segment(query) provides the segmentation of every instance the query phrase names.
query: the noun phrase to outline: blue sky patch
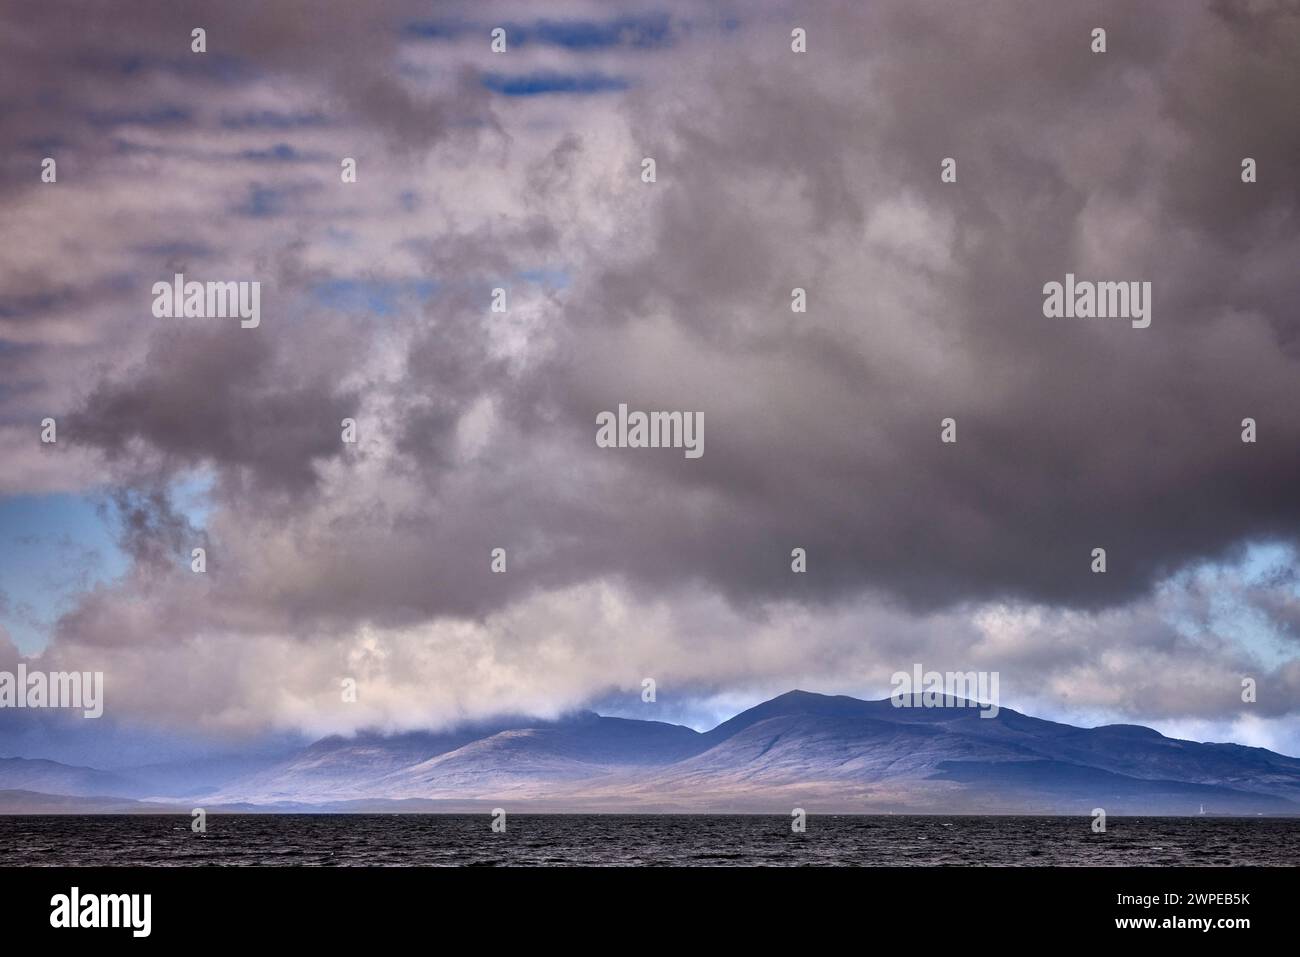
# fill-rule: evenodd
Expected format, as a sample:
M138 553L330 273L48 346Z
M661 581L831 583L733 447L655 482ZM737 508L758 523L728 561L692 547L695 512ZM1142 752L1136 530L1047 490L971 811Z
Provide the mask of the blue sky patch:
M675 40L670 17L667 13L620 16L610 20L541 20L530 23L477 24L459 20L418 21L407 24L400 32L407 37L432 41L451 41L476 32L481 34L486 42L493 27L499 25L506 30L508 45L519 47L535 44L553 46L577 52L623 48L641 50L657 49L671 46Z
M297 150L292 145L281 143L264 149L253 149L241 151L237 156L242 160L257 162L304 162L314 158Z
M430 279L384 280L372 279L339 278L316 283L312 288L312 297L319 305L345 312L369 312L381 316L392 316L403 298L412 297L423 301L429 299L438 288L438 283Z
M65 493L23 495L0 498L0 606L0 620L22 652L31 653L44 647L56 617L69 609L75 596L87 589L120 576L127 569L127 559L117 546L112 520L92 498Z
M93 112L88 115L88 119L91 124L98 127L134 126L160 127L182 125L192 121L192 111L178 106L163 106L154 109L142 110L116 110Z
M488 90L508 96L531 96L549 94L590 94L625 90L631 85L625 78L598 73L571 74L547 71L518 75L509 75L497 73L484 73L481 82Z
M254 129L279 131L323 127L330 125L330 121L324 114L316 112L298 113L262 110L235 114L226 114L221 117L220 124L223 128L231 130L247 130Z

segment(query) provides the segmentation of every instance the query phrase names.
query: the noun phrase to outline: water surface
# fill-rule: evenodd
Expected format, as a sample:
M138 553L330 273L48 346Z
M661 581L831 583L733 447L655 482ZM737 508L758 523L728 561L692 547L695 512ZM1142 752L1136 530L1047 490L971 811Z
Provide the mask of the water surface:
M1087 817L809 816L806 833L792 834L790 817L734 815L508 815L505 834L492 833L490 815L241 815L208 815L206 834L192 833L190 817L141 815L65 816L0 816L0 865L779 865L937 865L1294 866L1300 863L1300 819L1252 818L1109 818L1105 834L1094 834Z

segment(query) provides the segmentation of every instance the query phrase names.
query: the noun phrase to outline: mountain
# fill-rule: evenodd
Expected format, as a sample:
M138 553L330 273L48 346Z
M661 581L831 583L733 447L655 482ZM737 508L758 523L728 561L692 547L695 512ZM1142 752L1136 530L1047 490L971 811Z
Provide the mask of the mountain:
M139 793L138 784L120 774L86 767L73 766L49 760L20 758L0 758L0 790L24 791L73 796L131 797Z
M388 737L371 734L323 739L277 765L223 788L213 799L262 802L297 801L328 802L380 798L473 799L482 794L536 794L555 783L587 780L618 769L659 767L696 753L701 735L690 728L658 722L603 717L588 711L558 722L530 721L521 718L462 728L443 734L414 733Z
M279 809L481 810L497 805L521 811L786 812L797 806L814 813L976 813L1089 814L1098 806L1110 814L1193 814L1203 805L1209 814L1300 814L1300 759L1233 744L1204 744L1165 737L1152 729L1128 725L1082 728L1032 717L1004 707L992 718L969 702L947 697L939 707L895 707L892 703L793 691L746 710L706 733L662 722L606 717L586 712L552 722L512 718L443 732L326 738L194 798L210 806ZM93 776L109 773L58 766L41 783L17 783L0 772L0 787L59 794L140 795L120 780L113 789ZM167 802L168 796L149 792L149 800Z

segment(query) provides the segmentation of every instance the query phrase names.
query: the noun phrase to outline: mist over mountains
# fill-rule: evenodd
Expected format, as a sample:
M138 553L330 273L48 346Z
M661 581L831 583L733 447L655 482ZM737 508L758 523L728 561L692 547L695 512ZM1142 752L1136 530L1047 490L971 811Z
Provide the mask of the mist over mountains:
M608 717L585 711L553 722L510 717L442 732L330 737L260 762L174 763L147 768L100 770L26 758L0 758L0 812L20 813L190 809L333 810L476 810L499 806L518 811L785 812L798 805L813 813L971 813L1130 814L1300 815L1300 760L1259 748L1174 740L1148 728L1126 724L1084 728L1034 718L1004 707L992 718L960 699L944 698L945 707L895 707L890 700L870 701L795 690L748 709L707 732L656 721Z

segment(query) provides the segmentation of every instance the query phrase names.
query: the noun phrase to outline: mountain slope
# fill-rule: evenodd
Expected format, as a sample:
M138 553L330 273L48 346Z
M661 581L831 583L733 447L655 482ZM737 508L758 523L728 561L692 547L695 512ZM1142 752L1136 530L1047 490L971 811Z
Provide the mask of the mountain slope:
M993 717L966 702L945 698L946 707L895 707L892 703L791 691L739 714L706 733L666 723L577 714L557 721L509 719L444 732L326 738L204 797L211 803L324 805L371 801L434 802L445 809L480 807L486 802L537 810L773 811L800 805L813 812L1088 813L1100 806L1111 814L1190 814L1204 805L1209 813L1300 815L1300 759L1233 744L1204 744L1167 738L1153 730L1129 725L1079 728L1002 709ZM58 793L126 794L67 774L51 776L47 785L0 782L0 786Z

